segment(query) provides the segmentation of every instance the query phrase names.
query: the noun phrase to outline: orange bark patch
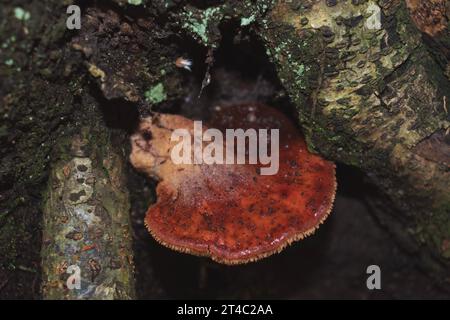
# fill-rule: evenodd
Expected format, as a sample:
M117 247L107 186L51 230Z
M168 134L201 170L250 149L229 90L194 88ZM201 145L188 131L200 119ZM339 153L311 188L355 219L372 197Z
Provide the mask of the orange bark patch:
M406 0L407 6L410 12L412 18L418 29L427 34L433 37L439 33L447 28L448 21L446 14L446 0Z

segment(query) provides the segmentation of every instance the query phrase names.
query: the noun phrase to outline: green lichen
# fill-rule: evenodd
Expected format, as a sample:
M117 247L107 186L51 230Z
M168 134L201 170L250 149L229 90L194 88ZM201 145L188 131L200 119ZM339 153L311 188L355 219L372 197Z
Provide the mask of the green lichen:
M128 0L128 2L127 0L128 4L138 6L142 4L142 0Z
M219 29L219 24L224 21L231 20L235 20L240 21L240 25L244 27L265 19L259 19L266 14L269 8L273 6L274 0L262 0L256 1L244 0L233 2L225 2L221 5L207 8L203 10L187 5L179 17L181 21L180 26L189 32L193 37L204 45L214 48L218 46L221 37Z
M280 79L289 92L295 92L297 95L309 92L309 80L312 76L313 71L311 68L311 62L315 55L311 53L317 51L314 45L315 42L307 38L305 39L299 40L295 31L292 27L285 25L282 37L279 37L279 43L270 43L267 52L272 61L277 65ZM301 100L298 100L299 104L303 104Z
M29 12L20 7L16 7L14 10L14 14L15 18L22 21L26 21L30 19L31 16Z
M298 87L303 90L306 89L306 85L305 80L306 82L305 76L306 72L310 70L310 69L307 65L305 68L305 65L297 62L293 62L292 65Z
M158 84L154 86L145 92L144 94L146 101L151 102L149 103L156 104L162 102L167 99L167 95L165 91L164 87L162 83L158 83Z
M204 10L200 10L192 8L188 8L181 16L184 21L181 26L188 31L198 40L202 43L207 46L217 46L216 41L220 36L220 34L217 34L217 26L223 18L223 9L222 5L217 7L211 7Z
M248 17L243 17L242 16L241 21L240 25L242 26L246 26L249 25L254 22L256 17L255 15L252 15Z

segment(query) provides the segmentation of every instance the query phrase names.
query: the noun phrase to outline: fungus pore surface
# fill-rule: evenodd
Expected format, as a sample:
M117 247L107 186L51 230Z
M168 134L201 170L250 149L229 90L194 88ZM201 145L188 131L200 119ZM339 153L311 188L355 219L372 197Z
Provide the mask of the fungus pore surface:
M275 109L261 104L247 104L218 108L208 122L208 127L220 129L224 134L226 129L279 129L279 172L274 175L260 175L261 164L183 164L175 165L170 158L171 150L177 142L170 139L174 129L187 128L193 135L194 121L177 115L157 114L142 120L137 132L131 137L132 149L130 160L134 167L159 181L157 188L157 202L149 208L145 220L146 226L155 239L162 244L175 250L201 256L207 256L218 262L229 264L239 264L257 260L280 251L289 244L311 234L327 217L331 210L336 190L335 165L308 151L302 135L287 117Z

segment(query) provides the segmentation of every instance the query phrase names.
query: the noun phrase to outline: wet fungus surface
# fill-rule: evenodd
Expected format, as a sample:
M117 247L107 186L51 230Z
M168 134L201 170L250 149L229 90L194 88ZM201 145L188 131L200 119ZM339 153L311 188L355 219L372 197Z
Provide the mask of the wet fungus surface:
M217 109L208 122L208 126L225 132L225 129L279 129L279 171L274 175L260 175L261 164L174 164L170 158L171 150L176 143L170 140L172 131L178 128L186 128L191 132L195 129L193 121L178 115L158 114L142 120L137 132L131 137L132 149L130 161L136 169L159 181L157 188L157 202L149 208L145 220L146 226L155 239L162 244L175 250L201 256L207 256L218 262L228 264L239 264L257 260L280 251L289 244L310 235L327 217L331 211L336 189L335 168L334 164L310 153L300 132L285 115L273 108L259 104L245 104Z

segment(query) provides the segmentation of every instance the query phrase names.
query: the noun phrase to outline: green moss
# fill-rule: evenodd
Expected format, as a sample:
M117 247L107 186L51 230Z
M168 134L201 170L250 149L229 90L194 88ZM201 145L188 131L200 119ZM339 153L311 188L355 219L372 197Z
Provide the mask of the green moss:
M154 86L145 92L145 97L146 101L151 102L149 103L156 104L162 102L167 99L167 95L165 91L164 86L162 83L158 83L158 84Z

